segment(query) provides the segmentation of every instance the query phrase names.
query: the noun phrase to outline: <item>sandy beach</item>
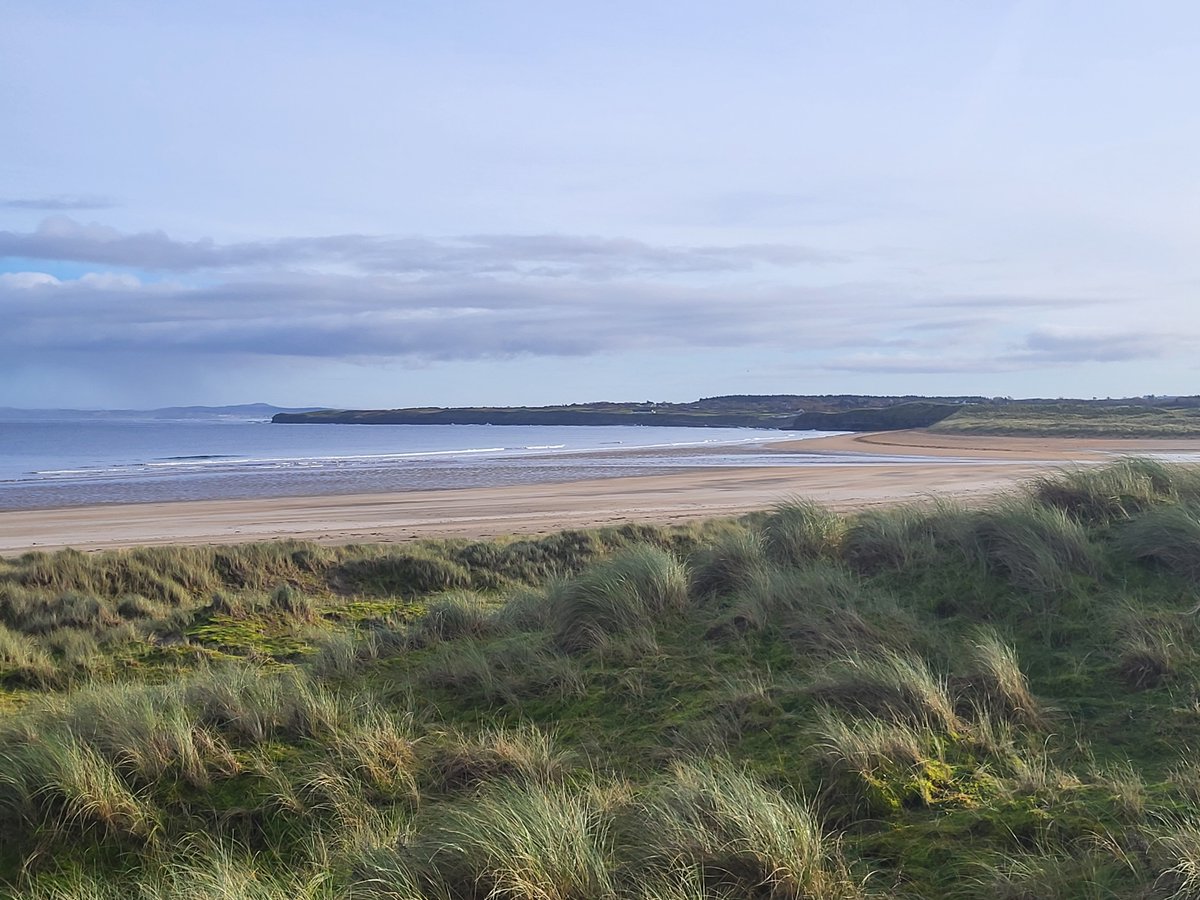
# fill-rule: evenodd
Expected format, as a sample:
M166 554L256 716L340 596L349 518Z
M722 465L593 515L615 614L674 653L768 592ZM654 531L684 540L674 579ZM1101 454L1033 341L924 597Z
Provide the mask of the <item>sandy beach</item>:
M920 430L847 435L770 445L772 451L823 454L852 452L872 464L692 469L664 475L611 478L556 484L312 497L129 504L0 512L0 553L10 555L32 549L74 548L92 550L151 544L229 543L293 538L327 543L396 542L435 536L488 537L511 534L539 534L567 528L585 528L627 521L665 523L736 514L767 507L788 496L804 496L843 510L935 496L981 497L1011 488L1039 472L1075 462L1096 462L1126 453L1200 454L1200 440L1127 440L1004 438L931 434ZM871 457L918 457L904 462L872 462Z

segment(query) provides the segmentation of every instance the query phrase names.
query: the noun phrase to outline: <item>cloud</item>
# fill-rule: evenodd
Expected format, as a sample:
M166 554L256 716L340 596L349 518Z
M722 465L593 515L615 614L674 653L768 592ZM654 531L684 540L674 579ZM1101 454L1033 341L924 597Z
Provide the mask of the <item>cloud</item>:
M107 197L88 195L59 195L55 196L32 198L0 198L0 209L10 209L52 211L71 211L111 209L118 205L115 200Z
M346 357L395 357L457 359L524 354L573 356L640 347L756 345L779 341L778 320L796 313L794 297L768 293L733 302L715 290L648 285L603 286L584 282L516 284L495 279L413 281L385 276L312 276L273 281L230 282L202 287L139 283L125 278L89 275L71 282L27 278L0 282L0 306L8 326L0 336L0 349L62 351L105 348L111 352L173 348L194 353Z
M441 239L388 237L352 234L219 244L211 240L179 241L160 231L126 234L102 225L84 225L66 216L52 216L31 232L0 231L0 256L128 267L154 271L197 272L208 270L264 270L296 268L345 268L363 273L406 275L450 274L467 275L485 274L606 280L620 277L752 271L761 266L790 267L838 262L840 258L806 246L782 244L737 244L725 246L662 246L631 239L562 235L472 235Z
M40 273L0 276L1 355L162 352L189 355L421 361L478 359L517 356L577 357L631 351L713 348L764 348L827 361L824 368L841 371L912 372L1002 371L1023 365L987 343L994 329L970 329L982 320L952 318L954 346L948 350L945 331L915 332L905 327L910 322L935 323L939 297L917 298L880 285L844 285L826 288L773 286L722 287L649 280L600 282L583 279L508 278L495 275L434 275L418 278L384 275L294 273L194 285L139 281L131 276L95 273L64 281Z
M140 287L142 283L138 278L132 275L123 273L86 273L77 280L79 285L99 290L132 289Z
M923 352L879 353L856 353L824 362L823 368L839 372L861 372L885 374L954 374L959 375L1015 371L1019 367L1013 363L993 358L983 354L969 355L960 352L950 353L931 348Z
M0 273L0 290L7 288L22 290L26 290L49 286L56 286L61 284L60 280L54 276L46 273L36 272L13 272L11 273Z
M936 310L946 309L971 310L982 312L999 312L1030 308L1049 309L1068 309L1129 303L1129 298L1084 296L1055 296L1036 294L989 294L958 294L930 299L927 304L928 308Z
M1119 332L1058 328L1046 328L1033 331L1026 335L1018 349L1007 356L1011 360L1024 363L1063 364L1082 362L1116 362L1134 360L1159 359L1179 351L1183 345L1195 344L1195 336L1149 332Z
M566 235L467 235L451 238L401 238L343 235L250 242L179 241L158 230L132 234L53 215L32 232L0 232L0 254L98 264L99 270L70 280L37 271L0 274L0 359L167 354L183 360L240 358L426 362L516 357L567 357L712 348L784 353L831 372L971 374L1051 367L1079 362L1140 360L1175 355L1194 345L1184 324L1172 338L1132 330L1103 332L1063 326L1064 321L1114 321L1116 299L1044 294L943 292L874 282L809 285L809 270L834 259L800 245L747 243L667 246L632 239ZM139 276L153 270L173 272L173 281Z
M1005 344L998 336L1005 324L999 319L990 319L991 329L977 328L974 320L962 321L964 330L955 336L952 344L929 339L939 334L934 322L925 322L922 328L925 338L847 341L837 346L852 346L858 351L826 362L825 367L831 370L904 374L944 374L993 373L1068 366L1081 363L1117 363L1133 361L1160 360L1194 351L1200 343L1200 335L1181 329L1177 334L1123 330L1119 332L1066 326L1046 326L1034 329ZM1039 305L1036 298L1029 298L1028 304L1014 306L1020 308ZM971 347L973 352L963 353L963 345Z

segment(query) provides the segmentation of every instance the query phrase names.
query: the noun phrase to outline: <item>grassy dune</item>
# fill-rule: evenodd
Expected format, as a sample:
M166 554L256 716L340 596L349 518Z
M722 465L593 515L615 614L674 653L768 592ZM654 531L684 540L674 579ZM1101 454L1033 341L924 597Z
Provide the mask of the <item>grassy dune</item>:
M703 898L913 898L1200 897L1200 613L1200 471L1139 461L1050 476L980 509L937 503L840 516L799 499L744 519L670 529L640 526L501 543L429 542L410 546L326 548L302 544L42 554L0 561L0 895L15 898L520 898L524 900L699 900Z
M1192 406L1157 406L1144 403L1124 405L1065 401L1059 402L988 404L963 406L951 415L930 426L931 431L950 434L1026 435L1056 437L1114 437L1149 438L1200 437L1200 409Z

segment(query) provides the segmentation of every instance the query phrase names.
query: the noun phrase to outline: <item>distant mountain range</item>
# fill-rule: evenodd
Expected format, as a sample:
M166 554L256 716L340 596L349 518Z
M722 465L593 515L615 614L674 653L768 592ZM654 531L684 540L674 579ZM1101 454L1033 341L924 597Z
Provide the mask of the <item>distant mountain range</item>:
M195 420L269 421L277 414L297 414L314 411L316 407L294 408L283 408L263 403L253 403L227 406L189 406L169 407L145 410L120 409L112 410L46 409L24 409L0 406L0 422L61 421L172 421Z

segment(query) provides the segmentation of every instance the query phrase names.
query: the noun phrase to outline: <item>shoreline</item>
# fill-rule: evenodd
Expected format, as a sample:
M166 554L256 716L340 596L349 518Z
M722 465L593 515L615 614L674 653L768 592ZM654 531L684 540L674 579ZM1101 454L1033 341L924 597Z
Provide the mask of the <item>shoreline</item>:
M487 538L518 534L542 534L570 528L589 528L631 521L664 524L737 515L767 507L789 496L805 497L844 511L938 496L967 500L1009 490L1036 474L1074 463L1089 463L1140 453L1200 454L1200 439L989 438L908 431L846 434L791 442L766 442L761 447L772 452L856 455L866 464L800 466L681 468L668 474L621 476L586 480L491 487L228 500L198 500L0 511L0 555L72 547L87 551L145 545L234 543L294 539L330 544L407 541L437 537ZM871 457L915 457L915 461L870 461Z
M924 457L968 457L976 459L1011 459L1019 457L1026 461L1086 462L1142 453L1183 453L1200 455L1200 438L1082 438L945 434L918 429L877 432L853 432L801 441L773 442L766 446L770 449L794 453L817 452L852 452L870 454L905 455L905 451Z

